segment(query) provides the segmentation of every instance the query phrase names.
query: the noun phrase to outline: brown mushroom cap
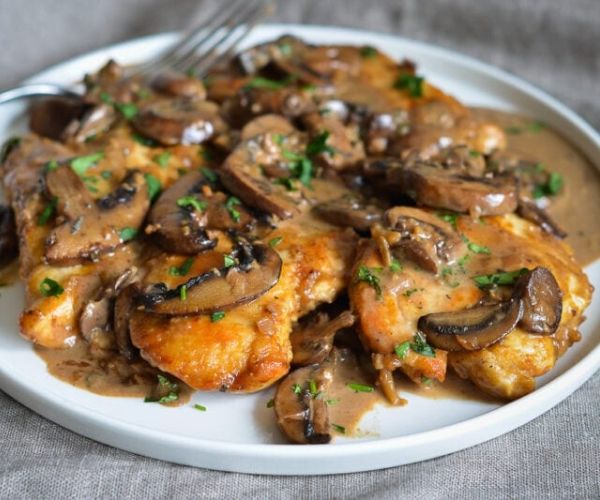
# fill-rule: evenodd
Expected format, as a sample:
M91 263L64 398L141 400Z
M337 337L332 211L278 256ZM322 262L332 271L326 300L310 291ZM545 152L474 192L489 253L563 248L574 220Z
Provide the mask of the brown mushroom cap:
M16 258L18 254L18 235L17 237L14 213L11 207L4 205L0 205L0 267L4 267Z
M256 118L247 123L242 129L240 139L244 141L266 133L287 135L296 131L296 130L289 120L282 116L277 114L266 114Z
M197 78L191 77L183 74L179 74L168 72L163 72L158 75L152 80L151 85L154 90L160 93L174 97L182 97L202 100L206 98L206 90L202 81Z
M216 252L201 255L207 260L208 270L189 279L174 289L170 289L162 283L148 287L135 301L139 306L151 312L168 315L209 314L213 312L226 310L252 301L265 293L273 287L279 279L282 263L279 254L268 246L258 242L251 245L246 242L238 243L230 255L237 263L229 267L218 267L214 264L223 261L223 254Z
M331 439L328 409L325 399L316 397L316 393L311 392L310 381L312 381L317 392L326 392L333 379L333 374L336 362L335 350L329 359L319 365L310 365L293 371L280 382L274 400L274 406L279 427L292 442L303 444L321 444L328 443Z
M537 267L519 278L515 286L513 297L521 299L524 304L523 316L520 321L520 326L528 332L543 335L549 335L555 333L561 321L562 309L562 293L556 280L553 275L547 268Z
M82 143L91 138L108 130L118 118L115 108L111 105L103 103L99 103L85 109L83 113L80 117L73 119L63 131L60 139L66 142L71 140L78 143Z
M438 348L449 351L466 350L470 351L483 349L499 341L513 330L523 315L523 304L521 300L513 299L508 301L490 305L478 305L464 310L429 314L421 317L418 322L418 329L424 333L429 343Z
M57 141L62 139L64 131L71 122L79 119L84 112L86 107L85 103L79 99L74 100L65 98L55 97L41 100L33 103L30 109L29 120L29 126L32 131L42 136L50 138Z
M346 195L339 198L321 203L315 206L313 210L322 218L331 223L342 226L349 226L359 231L368 231L373 224L381 221L382 215L382 210L378 207L374 205L364 203L358 196Z
M517 210L518 215L519 215L525 219L536 224L544 231L561 239L565 238L567 234L550 216L545 210L539 207L532 201L521 199L520 198Z
M143 222L150 203L145 180L139 171L131 171L118 188L112 193L96 202L89 194L80 178L70 167L63 166L46 173L46 186L51 195L58 198L58 210L67 220L53 230L47 240L46 257L49 263L59 265L68 265L87 260L94 260L101 254L111 251L124 242L119 231L125 228L138 229Z
M513 180L509 178L479 178L455 173L423 163L418 162L410 167L403 167L391 170L388 174L388 181L396 186L405 194L415 200L418 205L444 209L476 215L499 215L514 212L517 207L517 197L516 186Z
M165 145L188 144L198 144L206 141L215 135L225 130L225 125L219 113L219 106L212 102L182 98L175 98L156 101L142 108L132 121L133 126L142 134L155 140Z
M117 346L120 354L130 360L136 356L136 350L131 341L129 327L129 321L132 310L133 312L135 298L139 293L139 286L136 284L130 284L119 292L115 300L114 306L113 329Z

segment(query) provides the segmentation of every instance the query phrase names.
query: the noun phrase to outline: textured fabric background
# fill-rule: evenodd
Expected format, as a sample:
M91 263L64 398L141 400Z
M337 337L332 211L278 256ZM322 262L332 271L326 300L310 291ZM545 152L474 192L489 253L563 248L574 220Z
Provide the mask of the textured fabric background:
M194 469L136 456L83 438L41 418L0 392L0 498L178 498L197 497L220 498L541 498L600 498L600 373L596 375L575 394L549 412L510 434L467 450L427 462L380 471L342 476L316 477L283 477L253 476ZM282 0L275 21L352 26L399 34L464 52L506 69L547 90L583 115L595 128L600 129L600 0ZM0 88L9 86L51 64L101 46L141 35L180 28L192 13L206 4L195 0L0 0Z

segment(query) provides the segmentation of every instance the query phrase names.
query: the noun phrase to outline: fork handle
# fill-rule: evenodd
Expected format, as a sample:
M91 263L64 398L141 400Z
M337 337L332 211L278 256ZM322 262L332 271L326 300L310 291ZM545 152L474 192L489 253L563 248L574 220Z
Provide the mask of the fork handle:
M67 88L54 84L48 84L40 83L38 84L27 84L16 87L0 92L0 105L14 100L28 97L51 96L57 96L71 98L81 98L81 94Z

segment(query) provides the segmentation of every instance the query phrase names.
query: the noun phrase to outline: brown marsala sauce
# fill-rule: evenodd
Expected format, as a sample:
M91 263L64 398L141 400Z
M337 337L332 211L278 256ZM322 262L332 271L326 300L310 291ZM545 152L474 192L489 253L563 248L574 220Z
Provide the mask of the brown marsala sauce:
M513 133L507 133L508 150L516 153L526 159L544 164L548 170L560 173L564 179L563 191L552 198L549 213L568 233L567 241L574 249L577 260L584 266L600 257L600 232L597 225L600 220L600 174L588 160L557 133L547 127L533 126L534 120L515 114L474 107L471 112L487 121L494 122ZM115 354L93 354L83 341L79 341L72 348L65 350L52 350L36 347L35 351L47 363L49 372L60 379L81 388L106 396L144 397L150 394L156 385L156 371L141 359L132 363ZM374 377L350 356L337 369L338 376L328 393L328 398L336 402L330 407L330 422L346 428L346 435L355 435L360 432L358 425L362 417L377 404L387 404L382 394L377 390L370 392L354 392L346 385L353 382L373 386ZM396 380L399 394L407 393L438 399L462 399L498 402L477 389L471 382L459 379L455 374L449 372L445 382L418 386L405 379ZM181 383L179 405L190 399L191 390Z

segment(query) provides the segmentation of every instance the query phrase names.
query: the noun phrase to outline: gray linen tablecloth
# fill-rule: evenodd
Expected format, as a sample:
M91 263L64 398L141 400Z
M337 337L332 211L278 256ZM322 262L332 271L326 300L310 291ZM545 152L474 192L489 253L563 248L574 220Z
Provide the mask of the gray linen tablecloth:
M427 462L373 472L321 477L280 477L254 476L194 469L133 455L86 439L41 418L0 392L0 497L9 498L71 497L76 498L132 497L146 498L197 497L224 498L335 498L350 497L403 498L600 498L600 373L596 375L577 392L549 412L517 430L479 446ZM586 118L596 129L600 129L600 0L385 0L297 0L281 2L275 21L353 26L402 35L458 50L511 71L555 95ZM104 45L147 34L178 29L202 3L194 0L0 0L0 88L9 86L51 64Z

